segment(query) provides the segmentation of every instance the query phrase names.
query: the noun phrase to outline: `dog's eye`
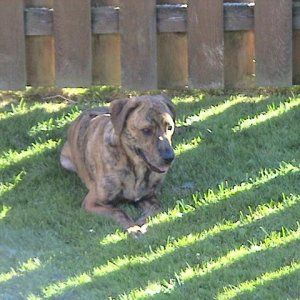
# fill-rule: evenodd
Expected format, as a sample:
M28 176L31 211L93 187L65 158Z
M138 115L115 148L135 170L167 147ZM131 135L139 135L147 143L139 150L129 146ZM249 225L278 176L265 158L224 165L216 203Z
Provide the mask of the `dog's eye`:
M150 128L144 128L141 130L142 132L145 136L149 136L152 135L152 129Z
M173 126L172 125L168 125L167 128L168 131L172 131L173 130Z

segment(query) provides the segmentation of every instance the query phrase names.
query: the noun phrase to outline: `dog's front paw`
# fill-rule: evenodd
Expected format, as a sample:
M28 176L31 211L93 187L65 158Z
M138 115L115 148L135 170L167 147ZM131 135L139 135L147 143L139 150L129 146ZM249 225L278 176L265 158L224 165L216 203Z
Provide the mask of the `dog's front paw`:
M137 237L146 233L147 231L147 229L148 225L146 224L141 225L143 226L135 225L133 226L128 228L127 231L127 232L135 237Z

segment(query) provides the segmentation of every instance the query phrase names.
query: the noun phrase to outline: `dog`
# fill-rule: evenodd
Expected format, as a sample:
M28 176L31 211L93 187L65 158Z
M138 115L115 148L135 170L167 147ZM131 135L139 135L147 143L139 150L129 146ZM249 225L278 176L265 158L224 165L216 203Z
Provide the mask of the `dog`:
M109 108L103 107L92 109L82 113L70 126L67 139L62 149L60 159L61 164L65 169L76 172L89 190L82 203L82 207L89 212L112 217L118 222L125 231L135 234L145 233L147 228L147 219L151 216L160 211L160 205L157 194L161 187L163 180L175 157L171 141L175 125L175 106L168 97L163 95L149 96L145 95L128 99L113 100ZM135 221L117 206L124 201L134 204L141 212L140 217Z

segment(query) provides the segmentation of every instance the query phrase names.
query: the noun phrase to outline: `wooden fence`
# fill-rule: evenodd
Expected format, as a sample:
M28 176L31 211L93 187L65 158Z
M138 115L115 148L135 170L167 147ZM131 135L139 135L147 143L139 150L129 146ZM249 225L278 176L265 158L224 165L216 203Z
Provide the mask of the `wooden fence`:
M257 86L289 86L300 83L300 0L256 0L254 4L250 0L240 1L205 0L36 0L0 0L0 89L23 89L26 85L37 86L81 87L96 84L121 85L125 88L143 90L162 88L188 87L195 88L245 88Z

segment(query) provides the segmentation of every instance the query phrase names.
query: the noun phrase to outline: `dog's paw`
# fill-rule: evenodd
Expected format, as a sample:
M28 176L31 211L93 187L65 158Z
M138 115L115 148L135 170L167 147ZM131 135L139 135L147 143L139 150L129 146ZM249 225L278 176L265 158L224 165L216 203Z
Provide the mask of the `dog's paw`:
M127 232L135 237L139 237L141 235L145 234L147 231L147 226L148 228L147 224L145 224L141 226L137 225L135 225L133 226L128 228L127 231Z

